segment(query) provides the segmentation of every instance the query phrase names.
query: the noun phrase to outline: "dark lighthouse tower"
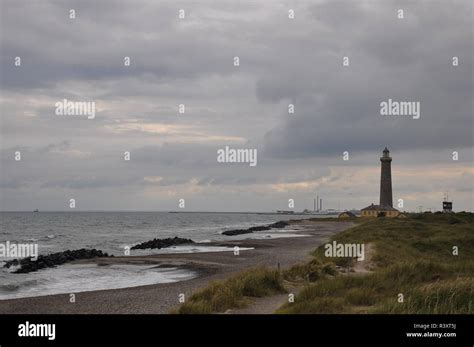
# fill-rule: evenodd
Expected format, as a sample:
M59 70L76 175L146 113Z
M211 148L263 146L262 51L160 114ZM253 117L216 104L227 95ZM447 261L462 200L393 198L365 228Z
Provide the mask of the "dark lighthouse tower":
M383 152L383 156L380 158L381 164L381 172L380 195L380 207L393 207L392 194L391 166L392 159L389 155L389 151L386 147Z
M386 147L383 152L383 156L380 158L381 164L380 196L380 201L379 205L370 204L371 205L361 209L361 217L388 217L399 218L406 217L406 215L393 208L392 193L391 166L392 159L389 154L389 151Z

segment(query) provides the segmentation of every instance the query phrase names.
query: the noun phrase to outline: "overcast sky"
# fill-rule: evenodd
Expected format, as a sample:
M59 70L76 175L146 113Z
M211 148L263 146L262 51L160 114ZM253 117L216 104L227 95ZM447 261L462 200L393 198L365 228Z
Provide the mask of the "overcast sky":
M420 207L440 209L444 193L448 191L456 210L473 210L473 1L178 1L45 1L1 0L1 183L1 210L69 210L69 199L76 199L76 210L178 210L178 199L185 199L185 211L269 211L288 208L288 199L295 199L295 211L313 207L315 194L324 198L324 208L362 208L379 200L380 155L386 145L392 153L393 202L403 198L406 210L416 210ZM258 163L255 168L243 163L217 163L217 150L225 147L258 149ZM55 115L55 103L62 100L96 102L96 118ZM420 120L409 116L380 116L380 102L389 100L421 102ZM178 104L185 104L185 114L178 114ZM295 104L295 114L288 114L289 103ZM131 57L131 66L123 66L125 56ZM185 19L178 19L179 9L185 9ZM124 161L124 151L132 153L130 161ZM452 160L452 151L459 152L459 161ZM404 10L404 19L397 19L399 8ZM288 19L289 8L294 10L295 19ZM14 66L15 57L21 57L21 66ZM240 67L233 66L235 57L240 57ZM344 56L349 57L349 66L342 66ZM21 161L14 161L16 151L21 152ZM350 160L343 161L343 151L348 151ZM76 19L70 19L70 8L75 10ZM452 66L453 57L458 57L459 66Z

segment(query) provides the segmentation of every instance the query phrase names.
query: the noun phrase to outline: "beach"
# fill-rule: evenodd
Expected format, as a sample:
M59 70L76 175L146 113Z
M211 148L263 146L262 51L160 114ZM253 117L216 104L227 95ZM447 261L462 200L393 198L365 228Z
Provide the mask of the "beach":
M245 238L240 237L227 240L198 244L207 247L228 247L233 249L237 246L240 250L237 255L232 251L216 252L176 253L135 256L119 256L75 261L74 264L93 265L104 267L121 265L134 266L145 265L186 270L196 274L192 279L169 283L165 283L107 290L87 291L75 293L75 302L71 302L71 293L4 300L0 300L0 314L165 314L178 307L183 293L185 299L214 280L224 279L238 272L258 266L264 266L283 269L310 259L310 252L322 244L328 241L330 237L354 225L354 222L308 220L290 221L293 237Z

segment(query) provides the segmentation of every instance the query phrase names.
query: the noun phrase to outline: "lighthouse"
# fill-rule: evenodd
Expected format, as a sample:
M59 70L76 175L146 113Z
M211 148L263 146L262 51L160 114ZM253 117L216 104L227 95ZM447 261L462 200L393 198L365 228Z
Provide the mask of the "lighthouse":
M381 207L393 207L392 191L391 168L391 163L392 159L389 151L386 146L383 152L383 156L380 158L381 164L381 169L380 192L380 201L379 203Z
M381 165L380 188L380 199L378 205L372 204L362 209L361 210L361 217L405 217L405 214L399 212L397 209L393 208L392 188L391 169L391 165L392 159L389 151L386 146L380 159Z

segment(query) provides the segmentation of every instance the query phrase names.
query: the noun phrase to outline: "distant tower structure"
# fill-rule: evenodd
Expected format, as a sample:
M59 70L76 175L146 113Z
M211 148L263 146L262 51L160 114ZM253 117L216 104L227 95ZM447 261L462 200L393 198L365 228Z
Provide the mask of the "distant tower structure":
M383 156L380 158L381 164L381 172L380 195L380 207L389 207L393 208L392 190L391 169L391 163L392 159L389 155L389 151L386 146L383 152Z
M452 213L452 201L449 201L447 192L443 201L443 213Z
M380 204L376 205L372 204L366 207L361 209L361 217L378 217L403 218L407 216L403 213L402 213L393 207L392 196L391 165L392 159L389 154L389 151L386 147L383 152L383 156L380 158L381 164L380 198Z

